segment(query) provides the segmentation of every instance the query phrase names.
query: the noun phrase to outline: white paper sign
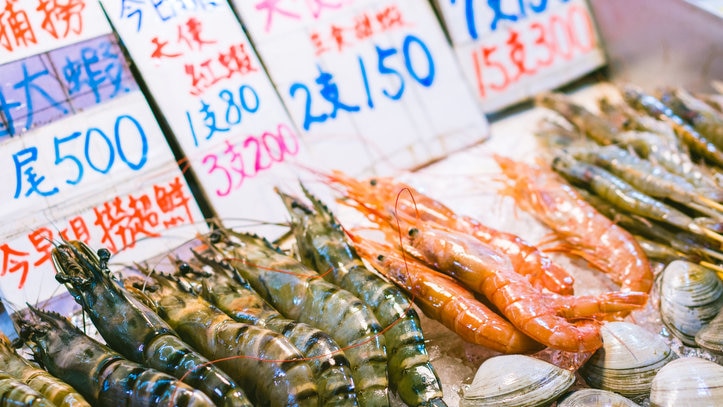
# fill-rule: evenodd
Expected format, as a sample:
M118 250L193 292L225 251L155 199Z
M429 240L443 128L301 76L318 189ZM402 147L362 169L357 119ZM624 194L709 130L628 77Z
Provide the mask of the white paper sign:
M444 22L451 36L454 48L468 81L475 91L478 100L485 112L494 112L526 99L540 91L553 89L571 81L605 64L605 56L592 14L585 0L556 0L533 2L510 0L485 1L479 0L436 0Z
M0 65L13 61L109 33L111 28L104 16L97 0L0 0Z
M285 104L313 155L315 165L325 168L339 168L351 173L372 172L407 169L446 155L450 152L487 138L487 124L462 76L454 55L428 2L423 0L357 0L293 1L237 0L233 3Z
M217 1L186 2L188 7L180 7L178 2L137 2L134 9L124 8L121 0L103 0L102 5L127 47L144 80L170 126L186 157L188 166L193 172L216 214L222 218L245 218L278 222L284 211L282 203L273 191L273 186L284 180L296 180L298 168L290 166L305 154L306 148L228 3Z
M160 236L179 226L195 224L199 232L207 230L202 215L145 99L138 90L126 95L26 133L22 136L6 139L0 146L1 173L5 175L5 182L0 184L0 195L4 204L0 216L0 290L4 299L21 308L26 301L34 303L60 293L54 279L54 271L49 255L54 243L61 239L82 240L95 248L106 247L114 253L134 247L138 241ZM145 245L137 260L159 254L157 246Z

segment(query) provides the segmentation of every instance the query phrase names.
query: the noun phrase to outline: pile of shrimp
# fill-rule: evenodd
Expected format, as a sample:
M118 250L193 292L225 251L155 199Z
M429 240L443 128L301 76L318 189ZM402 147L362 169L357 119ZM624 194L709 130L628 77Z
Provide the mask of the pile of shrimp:
M348 231L357 251L380 273L407 291L427 316L440 322L469 342L485 346L502 353L532 353L548 348L568 352L593 352L602 345L599 328L606 321L620 319L645 305L653 282L653 274L647 258L632 236L609 221L575 196L565 194L566 183L551 171L545 173L529 168L530 181L545 182L545 186L527 184L545 194L539 201L556 201L556 208L546 208L578 234L607 242L606 253L600 253L600 269L621 286L620 290L593 295L575 296L573 290L574 277L539 248L517 235L492 228L471 217L457 214L438 200L390 177L357 180L338 171L327 175L327 180L344 192L342 202L365 214L383 234L383 239L363 238L350 227ZM603 260L608 260L616 266L604 268ZM498 157L501 166L514 163ZM593 242L575 241L577 248ZM575 225L574 218L581 214L584 219ZM522 168L516 168L514 172L521 174Z
M718 271L721 276L723 215L723 180L720 175L723 164L723 112L714 99L698 96L679 88L662 88L650 94L632 85L617 86L619 101L613 102L608 98L599 99L599 112L589 110L562 93L543 93L534 99L537 105L555 112L555 116L542 123L536 133L547 150L539 167L551 168L568 182L584 200L617 224L632 233L650 258L663 263L676 259L684 259L702 264ZM508 177L508 192L524 207L534 209L516 189L527 180L513 173L518 168L502 163L503 171Z
M12 316L21 342L27 347L45 375L58 384L57 390L35 380L39 391L50 391L46 396L32 394L38 399L66 397L63 406L178 406L392 406L392 395L408 406L446 407L440 379L431 363L418 315L406 292L368 269L328 207L302 186L305 197L297 197L276 189L291 218L289 232L295 236L295 252L285 251L262 236L225 227L218 221L210 234L197 237L181 258L176 250L166 260L168 266L159 271L146 264L135 264L117 275L109 271L110 252L102 247L95 251L81 241L59 241L51 252L57 277L93 324L100 337L87 334L63 315L31 305ZM9 345L0 347L0 361L21 359Z

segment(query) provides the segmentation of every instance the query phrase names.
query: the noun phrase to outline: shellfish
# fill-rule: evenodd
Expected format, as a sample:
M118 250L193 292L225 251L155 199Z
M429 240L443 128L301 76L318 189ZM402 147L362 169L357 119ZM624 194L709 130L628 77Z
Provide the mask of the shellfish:
M669 362L677 357L662 337L632 323L626 322L609 322L600 328L603 344L580 369L580 374L590 387L611 391L638 402L648 396L652 380L660 369Z
M631 400L616 393L599 389L585 388L569 393L557 401L557 407L639 407L639 405Z
M682 260L677 260L672 262L663 270L660 285L660 308L661 320L669 330L687 346L696 346L695 336L698 331L715 317L723 306L723 284L714 271L697 264Z
M698 357L684 357L671 362L660 370L652 381L650 400L651 407L694 406L699 407L723 405L723 367L713 362Z
M718 315L705 326L699 330L695 336L695 340L696 344L705 349L716 354L723 355L723 310Z
M502 355L487 359L479 368L471 384L465 387L463 396L460 402L460 407L505 406L545 406L551 403L571 387L575 380L573 373L547 362L526 355Z

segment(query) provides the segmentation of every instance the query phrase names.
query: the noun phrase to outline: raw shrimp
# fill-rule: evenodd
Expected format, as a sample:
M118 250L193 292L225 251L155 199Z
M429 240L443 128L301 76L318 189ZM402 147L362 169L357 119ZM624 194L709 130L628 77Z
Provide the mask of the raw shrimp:
M0 370L0 407L56 407L53 403L36 390L7 373Z
M668 107L654 96L646 94L640 90L631 86L625 86L622 91L624 100L630 105L639 110L644 111L651 116L665 121L671 125L675 132L685 144L689 146L690 150L718 166L723 166L723 151L719 150L712 142L698 132L677 115Z
M130 276L124 279L129 291L139 299L146 302L179 333L182 338L205 356L216 361L215 363L242 385L246 393L258 404L273 406L318 406L318 394L311 369L297 349L287 341L285 337L268 329L235 321L203 299L190 292L180 279L166 274L155 274L146 277Z
M207 256L201 256L196 251L202 248L194 248L194 254L202 261L208 261L213 271L189 267L181 263L177 268L183 276L200 282L201 287L195 291L203 298L237 321L269 329L283 335L300 351L311 367L315 377L319 394L320 405L329 406L354 406L358 404L348 359L337 343L326 333L307 324L298 322L285 318L267 302L262 298L237 274L235 280L233 276L236 272L225 262L218 262Z
M202 392L191 387L172 376L128 360L118 353L83 333L66 318L54 313L28 306L31 316L24 318L16 315L16 324L20 335L33 351L36 360L53 375L65 381L76 389L93 405L106 406L151 407L177 406L198 407L211 407L215 404Z
M550 170L520 162L495 154L494 158L507 178L507 185L499 191L511 196L521 208L531 213L576 249L576 253L609 275L612 280L621 285L621 291L630 291L649 292L653 282L653 273L647 258L634 237L593 208L556 174Z
M109 346L129 359L174 376L205 393L216 403L223 406L251 406L250 402L239 386L225 373L180 339L168 324L146 306L132 296L116 281L111 278L107 265L111 253L106 249L100 249L97 255L81 241L71 241L53 248L52 255L56 270L56 279L65 285L69 292L89 316L100 334Z
M555 111L576 127L599 145L609 145L617 142L617 137L618 129L611 125L611 123L598 115L575 103L567 96L560 93L547 92L539 94L535 98L535 104Z
M328 181L341 187L345 195L353 201L353 206L363 213L372 221L379 224L384 223L396 228L398 220L409 222L425 221L473 235L482 241L494 246L509 256L517 272L527 276L536 287L544 288L552 292L569 295L573 293L574 280L572 276L546 256L536 247L515 234L503 232L487 226L471 217L457 214L440 202L409 186L389 178L375 178L365 181L360 181L347 176L338 171L325 177ZM399 193L405 190L409 193Z
M354 237L353 243L358 253L378 271L408 293L428 318L438 321L468 342L484 346L495 351L508 354L531 353L541 350L544 346L523 333L510 323L476 299L474 295L455 280L432 269L410 258L404 258L393 248L370 240Z
M681 89L674 90L665 90L661 92L659 99L677 115L685 120L693 126L697 131L708 139L720 149L723 149L723 115L702 101L697 99L689 93Z
M58 407L91 407L81 394L76 391L73 387L42 369L32 364L26 359L17 353L8 339L4 334L0 334L0 371L10 372L19 380L40 393L51 402Z
M686 214L674 208L639 191L629 184L600 167L577 161L568 155L558 155L553 161L552 165L553 169L571 182L583 185L608 202L630 213L659 221L702 236L706 236L723 243L723 237L706 227Z
M363 302L352 294L326 281L317 273L294 258L282 253L263 238L249 234L235 232L227 229L219 229L212 234L209 245L218 251L220 256L231 264L239 273L262 297L288 318L307 323L329 333L343 349L350 362L360 406L389 406L386 351L380 325L372 313Z
M366 268L361 259L348 241L345 233L328 208L301 185L302 190L314 207L308 206L298 199L276 189L292 218L292 228L302 262L318 271L325 279L357 296L368 305L384 329L384 335L387 348L388 370L390 386L408 406L445 406L441 383L429 359L419 319L409 300L403 292Z

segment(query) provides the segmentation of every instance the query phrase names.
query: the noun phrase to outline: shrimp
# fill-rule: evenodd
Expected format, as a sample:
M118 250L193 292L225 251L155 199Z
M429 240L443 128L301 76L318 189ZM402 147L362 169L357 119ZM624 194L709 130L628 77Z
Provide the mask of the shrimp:
M309 364L315 377L319 393L320 405L354 406L358 404L349 361L343 351L330 335L312 326L285 318L267 302L262 298L226 262L218 262L207 256L203 256L196 252L202 248L194 248L193 253L200 261L207 262L212 271L190 267L185 263L179 265L178 270L182 276L192 278L196 281L200 280L200 288L196 288L197 294L238 322L250 324L269 329L283 335L300 351Z
M591 112L582 106L575 103L567 96L560 93L546 92L540 94L535 97L535 104L549 109L555 111L576 127L588 137L600 145L609 145L617 142L617 137L618 129L611 125L609 121Z
M438 271L449 275L480 292L514 325L521 331L536 341L555 349L572 352L593 352L602 345L598 321L584 320L573 323L564 318L561 311L545 300L545 296L520 275L513 270L509 259L492 250L486 245L470 236L443 230L425 227L409 229L409 243L417 252L419 258Z
M378 224L384 223L396 227L396 219L431 222L437 225L470 234L484 242L494 246L509 256L517 272L527 276L536 287L544 288L552 292L569 295L573 293L574 278L533 245L516 235L491 228L468 216L459 215L440 202L409 186L389 178L376 178L366 181L358 181L337 171L327 177L327 180L344 188L345 193L354 203L354 207ZM410 194L399 194L406 189Z
M506 188L502 188L499 192L511 196L523 210L530 212L576 249L576 253L607 274L621 286L621 291L649 292L653 282L653 273L648 260L641 248L632 235L598 212L557 175L552 171L513 160L496 154L494 158L508 180Z
M685 120L693 126L697 131L708 139L720 149L723 149L723 115L689 93L681 89L674 90L665 90L660 93L659 99L677 115Z
M710 216L717 217L721 214L715 211L723 211L723 207L716 201L723 197L722 191L718 190L711 196L706 196L707 191L697 189L684 178L646 160L642 159L626 150L614 145L592 149L574 150L571 155L580 160L601 167L624 180L638 190L654 198L667 198L684 205L697 204L693 207Z
M719 150L713 143L694 129L672 111L669 107L653 96L646 94L640 90L631 86L625 86L622 91L624 100L630 105L637 109L645 112L649 115L660 119L670 124L676 134L685 144L689 146L690 150L718 166L723 166L723 151Z
M19 380L15 377L3 371L0 371L0 407L56 407L53 403L36 390Z
M111 278L107 263L111 253L106 249L100 249L97 256L84 242L72 241L57 246L51 251L56 270L56 279L66 287L75 300L89 316L101 335L109 346L129 359L169 374L204 392L216 403L223 406L251 406L250 402L239 386L225 373L179 338L172 328L149 308L134 298L116 281Z
M544 346L523 333L510 323L483 304L469 291L455 280L428 267L423 264L401 256L394 248L369 240L363 240L357 237L352 237L353 244L359 254L378 271L408 293L424 313L430 318L440 322L467 342L483 346L495 351L507 354L534 353L544 348Z
M553 161L552 165L553 169L571 182L579 183L586 186L596 194L610 203L631 213L668 224L690 232L711 238L723 243L723 237L704 226L686 214L674 208L639 191L629 184L605 170L599 167L577 161L566 155L558 155Z
M105 345L86 335L66 318L56 313L37 309L28 305L31 316L25 317L16 315L15 321L20 335L32 350L36 360L53 375L65 381L76 389L93 405L146 407L169 406L208 407L215 406L210 398L202 392L191 387L172 376L129 360Z
M389 406L388 392L387 359L384 338L380 333L382 328L372 313L363 302L352 294L326 281L315 272L294 258L280 252L266 240L254 235L236 232L226 229L219 229L211 236L210 247L216 249L221 257L230 263L239 273L261 296L286 317L309 324L330 334L343 349L350 363L360 406Z
M16 352L7 336L0 334L0 371L11 372L16 378L41 394L56 406L61 407L90 407L90 404L71 386L63 381L52 375L45 370L38 368Z
M302 262L315 269L331 282L355 295L367 304L383 327L388 359L388 370L390 386L408 406L446 406L443 400L442 386L429 358L424 342L424 338L418 317L406 295L399 289L367 269L358 255L348 241L346 235L328 208L301 185L302 190L314 207L309 207L298 199L276 189L292 218L292 228Z
M127 276L124 280L131 294L148 303L189 343L202 354L211 359L217 360L216 364L233 377L258 404L274 406L318 406L318 394L311 369L297 349L281 335L267 329L235 321L203 299L190 292L181 279L165 274L156 274L152 277Z

